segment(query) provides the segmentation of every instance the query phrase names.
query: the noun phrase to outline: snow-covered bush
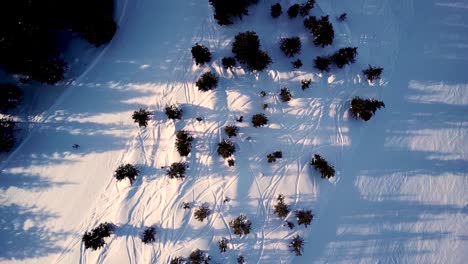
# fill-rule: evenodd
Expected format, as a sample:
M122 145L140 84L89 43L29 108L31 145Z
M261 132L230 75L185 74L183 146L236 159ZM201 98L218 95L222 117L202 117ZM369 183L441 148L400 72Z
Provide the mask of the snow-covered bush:
M272 5L270 11L272 17L275 18L279 17L282 13L282 7L280 3L275 3L277 4Z
M218 145L217 153L224 158L228 158L235 153L235 145L230 141L225 139L220 143Z
M319 70L322 71L326 72L330 71L330 65L332 62L330 58L331 57L325 56L317 56L314 60L314 67Z
M378 100L372 99L364 99L357 97L356 97L352 99L350 109L351 114L354 118L359 119L366 121L370 120L377 110L385 106L384 102Z
M285 87L280 90L280 95L281 101L286 102L290 101L292 98L292 96L288 88Z
M339 68L341 68L348 64L354 63L357 55L357 47L345 47L347 48L342 48L340 49L332 55L330 59L331 59L334 64Z
M224 57L222 60L222 64L225 69L230 69L236 66L236 61L234 57Z
M237 136L237 134L239 130L240 129L236 126L232 125L229 125L225 127L224 130L226 134L229 138L236 136Z
M297 210L295 213L296 218L299 225L305 225L306 228L311 223L313 219L313 215L311 210Z
M205 205L202 205L194 211L194 215L195 219L196 219L201 222L211 214L211 212L208 206L204 204Z
M300 5L298 4L293 4L293 5L289 7L287 12L289 17L290 18L294 18L298 16L300 8Z
M23 92L22 91L18 86L11 84L0 84L0 112L4 113L16 107L21 101L23 96Z
M289 57L293 57L294 55L299 53L301 50L301 41L299 37L292 37L290 38L282 38L280 41L280 48L284 53L285 55Z
M299 235L295 235L297 236L294 236L289 245L289 248L294 252L296 256L301 256L302 254L304 242L303 237L302 239Z
M265 126L267 123L268 125L268 118L263 114L254 114L252 118L252 124L254 127L258 127Z
M181 130L176 133L176 141L175 145L178 152L181 156L187 156L189 155L191 151L193 138L187 131Z
M151 118L152 113L149 111L144 109L140 109L140 110L134 112L132 116L133 119L135 123L138 123L140 127L146 127L148 123L148 122Z
M196 63L196 65L207 63L211 60L211 54L209 50L206 46L196 43L192 48L191 50L192 56Z
M200 77L196 83L196 85L200 91L204 91L204 92L215 89L216 88L218 83L218 79L214 73L210 72L206 72Z
M241 63L246 64L248 69L252 71L262 71L271 63L271 59L267 53L260 50L260 44L258 36L255 32L251 31L247 31L236 34L232 47L232 51L235 55L236 59Z
M316 46L324 47L332 44L334 37L334 30L332 25L329 21L329 16L324 16L319 19L313 16L304 19L304 26L309 29L313 37L313 41Z
M383 71L383 68L381 67L372 67L370 64L369 67L367 69L363 70L363 73L367 79L371 82L372 82L375 80L380 79L380 77Z
M85 249L92 248L90 249L96 250L104 246L105 244L104 237L108 237L112 234L113 234L115 227L116 226L111 223L105 222L106 223L101 223L100 225L89 232L88 231L84 234L82 238L82 242L84 243Z
M222 238L218 243L218 245L220 253L224 253L227 251L228 245L228 241L229 243L228 239L224 238Z
M143 243L148 244L153 243L155 242L155 238L156 230L154 227L147 227L144 231L141 238Z
M194 250L189 256L190 264L207 264L210 262L211 258L208 253L198 249Z
M240 236L249 234L251 230L251 221L247 219L247 217L246 216L241 214L236 218L230 221L229 226L233 229L234 233L235 234Z
M284 218L289 214L290 210L289 206L284 202L284 198L286 198L281 194L280 194L277 199L278 203L275 205L274 206L274 212L278 217L283 218Z
M184 179L186 175L185 175L187 167L188 167L186 163L184 162L174 162L176 163L172 163L170 167L167 169L166 173L171 179L175 178L180 179Z
M180 120L182 116L183 112L183 110L175 105L170 105L172 106L167 106L165 109L165 113L168 118L171 119L176 120Z
M128 178L130 182L130 184L134 184L133 183L140 172L137 167L131 164L120 164L114 173L114 177L119 181L124 180L122 179Z
M15 133L14 135L15 126L16 126L14 121L10 118L0 118L0 152L7 152L11 150L16 142Z
M323 178L327 178L327 179L335 176L335 169L330 165L328 163L324 158L317 154L316 153L312 159L311 164L317 170L321 173L321 177Z

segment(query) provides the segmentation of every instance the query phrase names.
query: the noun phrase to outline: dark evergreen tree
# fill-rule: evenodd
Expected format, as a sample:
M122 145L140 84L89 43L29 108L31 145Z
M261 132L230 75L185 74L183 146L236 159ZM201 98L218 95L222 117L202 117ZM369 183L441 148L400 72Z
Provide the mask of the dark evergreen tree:
M13 119L9 118L0 118L0 152L8 152L12 149L16 142L15 134L14 132L16 124L15 123Z
M293 57L294 55L299 53L301 50L301 41L299 37L292 37L290 38L282 38L280 41L280 48L284 53L285 55L289 57Z
M137 167L131 164L121 164L116 170L114 173L114 177L119 181L124 180L122 179L128 178L130 182L130 184L133 184L140 171L139 170Z
M234 219L230 221L229 226L233 229L234 233L235 234L240 236L243 235L247 235L250 233L251 229L251 221L247 219L247 217L246 216L241 214L241 215Z
M207 91L212 90L216 88L218 83L218 78L211 72L206 72L200 77L196 83L196 85L200 91L206 92Z
M224 57L222 60L222 64L225 69L231 69L236 66L236 61L234 57Z
M302 90L308 89L310 87L311 83L311 79L305 79L301 80L301 86Z
M238 255L237 262L239 264L244 264L245 263L245 259L241 254L239 257Z
M226 159L227 158L228 158L235 153L235 146L231 141L227 140L223 140L222 142L218 144L218 148L217 151L218 155L219 155Z
M154 243L155 242L155 238L156 230L154 227L147 227L144 231L141 238L143 243L146 244Z
M211 58L211 54L209 50L206 46L197 44L196 42L195 46L193 46L191 50L192 56L196 63L196 65L202 65L202 64L210 62Z
M195 219L196 219L201 222L208 217L211 213L211 212L208 206L204 204L204 205L201 206L194 211L194 215Z
M235 160L233 159L229 159L228 162L228 166L231 167L235 166Z
M225 253L227 250L229 241L227 240L229 239L223 238L218 242L218 245L220 253Z
M293 60L292 64L295 69L298 69L302 67L303 65L302 61L299 59L298 59L294 61Z
M294 236L289 245L290 249L294 252L296 256L301 256L302 254L304 242L303 237L302 239L299 235L295 235L297 236Z
M106 223L101 223L100 225L89 232L85 232L85 233L82 238L82 242L84 243L85 249L91 248L94 250L96 250L104 246L105 244L104 238L108 237L112 234L114 233L115 227L116 226L111 223L105 222Z
M284 198L286 198L281 194L280 194L277 199L278 203L275 205L274 206L274 212L278 217L283 218L284 218L289 214L290 210L289 206L284 202Z
M133 119L135 123L138 123L140 127L146 127L148 123L149 120L151 120L151 117L152 113L146 110L141 108L140 110L134 112L132 116Z
M178 152L181 156L187 156L189 155L191 151L193 138L187 131L181 130L176 133L176 148Z
M364 99L357 97L356 97L352 99L351 104L350 111L352 116L357 119L361 119L365 121L366 121L370 120L377 110L383 107L385 107L385 104L381 101L373 99Z
M23 96L23 92L22 91L18 86L11 84L0 84L0 113L4 113L16 107L21 101Z
M292 96L288 88L287 89L286 87L281 89L280 94L281 101L286 102L290 101L292 98Z
M314 8L315 2L315 0L306 0L308 1L300 6L300 11L299 11L301 16L305 17L305 16L309 15L310 10L313 8Z
M207 253L201 250L197 249L196 250L192 252L189 256L190 264L207 264L210 262L211 258Z
M329 16L324 16L319 19L313 16L305 19L304 22L304 26L309 29L314 39L313 41L316 46L324 47L332 44L334 37L334 30L332 25L329 21Z
M271 15L274 19L275 18L279 17L282 13L282 7L280 3L277 3L271 6Z
M239 130L240 129L236 126L232 125L229 125L225 127L224 130L226 134L229 138L236 136L237 136L237 134Z
M275 151L275 152L268 154L267 157L268 163L276 162L276 160L282 158L282 152L280 151Z
M357 47L345 47L347 48L342 48L340 49L335 53L331 56L331 59L339 69L346 65L355 62L355 59L357 55Z
M293 5L289 7L287 12L290 19L291 18L296 18L298 16L300 8L300 5L298 4L293 4Z
M383 70L383 68L381 67L372 67L370 64L369 67L367 69L363 70L363 73L367 79L371 82L372 82L375 80L380 79L380 75L382 74Z
M165 109L165 113L168 118L171 119L175 120L179 120L182 118L183 110L175 105L170 105L172 106L167 106Z
M218 0L209 0L209 3L213 6L214 12L214 17L217 21L219 25L228 25L233 24L233 18L238 16L241 20L243 15L248 15L248 7L253 4L257 4L258 0L238 0L234 1Z
M260 50L260 44L258 36L255 32L251 31L243 32L236 35L232 47L232 51L235 55L236 59L241 63L246 64L248 69L252 71L261 71L265 69L272 62L270 56L265 52Z
M166 172L167 176L172 179L175 178L180 179L184 179L186 176L186 170L188 166L187 165L185 162L173 162Z
M314 67L319 70L321 71L325 71L326 72L330 71L330 67L331 61L329 57L327 56L317 56L314 61Z
M311 210L298 210L295 212L296 218L297 220L299 225L305 225L306 228L311 223L313 219L313 215Z
M272 62L271 58L270 57L267 53L263 51L259 51L255 56L255 57L250 60L247 64L247 68L251 71L262 71L268 67Z
M321 173L321 177L323 178L327 178L328 179L335 176L335 168L334 170L333 166L329 165L327 161L319 155L317 154L316 153L312 159L311 164L317 170Z
M254 127L258 127L265 126L268 122L268 118L263 114L254 114L252 118L252 124Z

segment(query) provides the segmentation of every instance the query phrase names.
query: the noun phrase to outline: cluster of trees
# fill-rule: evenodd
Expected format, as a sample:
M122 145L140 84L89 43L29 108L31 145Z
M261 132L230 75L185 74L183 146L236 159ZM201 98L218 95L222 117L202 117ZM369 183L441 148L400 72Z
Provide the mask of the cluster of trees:
M219 25L228 25L233 24L233 18L238 17L241 19L243 15L248 15L248 8L250 5L258 3L258 0L209 0L209 3L213 6L214 12L214 17Z
M344 47L346 48L341 48L332 55L330 56L317 56L314 61L314 67L319 70L328 72L330 70L330 66L333 62L338 68L343 68L344 66L349 64L354 63L357 55L357 47Z
M90 231L86 231L82 238L82 242L84 243L85 249L92 248L90 249L96 250L104 246L106 242L105 242L104 238L109 237L112 233L113 235L115 227L116 226L111 223L105 222L106 223L102 223L97 227Z
M252 31L247 31L236 34L232 47L232 51L235 55L235 58L241 63L246 64L248 69L252 71L263 71L272 61L269 55L264 51L260 50L260 43L259 38L256 32Z
M374 99L363 99L359 97L354 97L351 102L350 111L352 116L357 119L361 119L365 121L366 121L370 120L377 110L385 106L384 102Z
M328 179L335 176L335 169L330 165L328 163L324 158L317 154L316 153L312 159L311 164L317 170L321 173L321 177L323 178L327 178Z
M304 20L304 26L309 30L313 37L313 41L316 46L324 47L332 44L334 39L334 30L332 25L329 20L329 15L323 16L319 19L313 16L309 17Z
M190 254L187 259L180 257L176 257L172 259L169 263L172 264L183 264L187 263L194 264L206 264L210 263L211 259L211 256L206 252L199 249L197 249L190 253Z
M67 66L60 56L61 48L64 42L75 36L79 36L95 46L99 46L110 41L117 30L117 26L114 20L114 0L87 0L71 1L49 0L7 0L0 3L0 66L7 72L20 75L24 81L33 80L49 84L53 84L63 79Z
M126 178L129 179L131 185L133 184L140 172L139 170L136 166L126 163L128 164L123 164L119 165L119 166L114 173L114 177L118 180L116 181L120 181Z

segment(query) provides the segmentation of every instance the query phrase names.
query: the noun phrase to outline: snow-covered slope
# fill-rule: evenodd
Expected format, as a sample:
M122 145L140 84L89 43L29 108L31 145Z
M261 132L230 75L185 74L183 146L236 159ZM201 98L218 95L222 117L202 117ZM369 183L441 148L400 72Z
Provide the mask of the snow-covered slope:
M234 263L240 253L251 263L463 263L467 256L467 170L468 78L464 71L468 65L467 3L444 0L392 0L318 1L312 15L348 13L348 21L341 24L333 20L336 37L334 46L323 49L314 47L299 18L291 20L284 15L274 21L269 15L269 6L275 2L264 0L252 8L249 16L229 27L218 27L207 1L182 0L164 1L140 0L127 3L117 36L96 61L43 116L41 121L22 144L0 165L0 263L167 263L173 256L186 256L196 248L208 250L216 263ZM238 68L230 72L221 68L221 58L229 54L234 35L244 30L255 30L261 38L262 49L267 50L274 62L265 73L253 74ZM312 67L312 59L345 46L357 46L359 54L355 64L327 75L318 74ZM195 138L193 151L186 160L190 166L186 180L168 180L162 167L181 160L174 146L176 130L190 131ZM271 211L278 194L284 194L292 209L312 209L315 215L312 226L289 229ZM356 95L379 98L387 106L368 122L355 121L348 115L349 99ZM119 226L104 248L97 251L83 250L81 235L105 220ZM234 140L236 147L236 166L231 168L216 154L216 146L225 136L222 128L230 123L239 125L240 133ZM293 71L290 62L278 48L279 38L299 35L303 41L302 70ZM324 180L308 165L315 152L325 157L336 167L337 177L331 181ZM126 181L116 182L112 175L117 166L124 162L138 164L142 174L132 186ZM189 49L196 42L207 45L213 53L213 62L202 67L194 66ZM252 220L252 234L239 238L228 228L228 222L241 212ZM198 77L210 68L221 77L216 91L200 93L194 84ZM368 64L384 66L383 82L370 87L360 73ZM141 107L155 111L154 117L147 128L141 130L131 121L131 113ZM209 205L213 213L204 223L193 219L193 209L182 210L182 202ZM288 249L288 242L297 233L306 240L304 255L296 258ZM167 119L163 113L165 105L180 104L184 111L183 120L175 122ZM144 245L139 238L144 226L157 226L157 239L153 245ZM264 112L271 121L267 127L253 128L248 122L253 114ZM293 100L283 104L278 97L279 90L286 86L293 92ZM266 162L266 155L276 150L283 151L283 159L273 165ZM230 239L230 250L221 256L216 242L223 237ZM301 91L300 79L311 78L314 82L309 90ZM260 108L263 102L270 104L265 112ZM281 1L283 8L296 1ZM236 119L242 115L246 121L237 124ZM75 143L81 146L77 151L70 147ZM263 90L268 94L263 98L258 95Z

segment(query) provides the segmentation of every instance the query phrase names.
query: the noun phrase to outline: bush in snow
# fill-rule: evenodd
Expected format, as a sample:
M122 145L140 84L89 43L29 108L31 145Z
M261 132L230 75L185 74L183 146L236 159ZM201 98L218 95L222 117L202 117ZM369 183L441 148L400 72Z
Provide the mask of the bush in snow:
M347 48L342 48L335 52L331 57L332 62L339 68L341 68L346 65L355 62L355 60L357 53L357 47L351 48L353 47L345 47Z
M222 60L222 64L225 69L230 69L236 66L236 61L234 57L224 57Z
M180 120L182 116L183 110L175 105L170 105L172 106L167 106L165 109L165 113L168 118L171 119L176 120Z
M15 127L15 122L10 118L0 118L0 152L7 152L11 150L16 142L14 131Z
M282 152L280 151L275 151L275 152L268 154L267 157L268 163L276 162L277 159L282 158Z
M210 262L211 258L208 253L198 249L194 250L189 256L190 263L193 264L207 264Z
M234 159L230 159L226 162L228 162L228 166L231 167L235 166L235 160Z
M132 116L133 119L135 123L138 123L140 127L146 127L148 122L151 118L151 112L144 109L140 109L140 110L134 112Z
M196 42L196 45L192 47L191 51L193 59L195 60L197 66L198 65L203 64L209 62L211 59L211 54L209 50L206 46L197 44Z
M114 233L113 232L115 228L115 227L112 223L104 222L106 223L101 223L100 225L89 232L88 231L84 234L82 238L82 242L84 243L85 249L92 248L90 249L96 250L104 246L105 244L104 238L109 236Z
M294 252L296 256L301 256L302 254L304 242L303 237L302 239L299 235L295 235L297 236L294 236L289 245L289 248Z
M23 96L23 92L22 91L18 86L10 84L0 84L0 112L4 113L16 107L21 101Z
M250 219L249 221L246 216L241 214L241 215L234 219L230 221L229 226L234 230L234 234L241 236L242 235L246 235L250 233L251 225Z
M239 17L241 20L243 15L248 15L248 7L253 4L257 4L258 0L233 0L229 1L225 0L209 0L209 3L213 6L214 12L214 17L217 21L219 25L228 25L233 24L232 18Z
M207 205L202 205L194 211L194 215L195 219L196 219L201 222L211 214L211 212Z
M238 255L237 262L239 264L244 264L245 263L245 259L241 254L239 257Z
M206 72L200 77L196 83L196 85L200 91L204 91L204 92L215 89L217 86L218 82L218 78L211 72Z
M303 65L302 61L299 59L298 59L294 61L293 60L292 64L295 69L298 69L302 67Z
M382 107L385 107L385 104L381 101L373 99L364 99L357 97L356 97L352 99L350 109L351 114L354 118L359 119L366 121L370 120L373 115L374 115L376 111Z
M183 258L181 257L176 257L172 259L171 258L170 264L184 264L185 262Z
M140 171L137 168L137 167L131 164L121 164L123 165L119 165L119 166L114 173L114 177L119 181L124 180L122 179L128 178L130 182L130 184L133 184L133 180L134 182Z
M334 30L332 25L329 21L329 16L324 16L319 19L313 16L311 16L304 20L304 26L310 31L313 36L313 41L316 46L324 47L332 44L334 37Z
M277 3L271 6L271 15L274 19L275 18L279 17L282 13L282 7L280 3Z
M293 5L289 7L287 12L289 17L289 18L293 18L297 17L297 16L299 13L300 5L298 4L293 4Z
M372 82L375 80L380 79L380 75L382 74L383 70L383 68L379 67L375 67L375 68L370 65L368 66L370 67L364 70L363 69L363 73L370 82Z
M268 122L268 118L263 114L254 114L252 118L252 124L254 127L258 127L266 125Z
M287 102L291 100L292 98L292 96L288 88L284 87L286 88L282 88L280 92L280 97L283 102Z
M313 219L313 215L311 210L297 210L295 213L295 215L299 225L300 225L304 224L306 228L311 223Z
M191 207L191 206L190 202L183 202L183 209L190 209Z
M280 194L277 199L278 203L275 205L274 206L274 212L278 217L283 218L284 218L289 214L290 210L289 206L284 202L284 198L286 198L281 194Z
M329 165L327 161L319 155L317 154L316 153L312 159L311 164L317 170L321 173L321 177L323 178L327 178L327 179L335 176L335 168L334 170L333 166Z
M183 130L181 130L177 132L176 137L176 148L180 155L183 156L187 156L190 154L192 146L193 137L187 132Z
M225 253L227 251L228 243L229 242L226 238L222 238L218 243L220 253Z
M237 136L237 134L239 130L240 129L236 126L232 125L229 125L225 127L224 130L226 134L229 138L236 136Z
M186 163L184 162L175 162L174 164L173 162L166 172L167 176L169 176L171 179L176 178L180 179L184 179L186 175L185 175L187 167L188 167Z
M218 144L218 146L217 153L224 158L228 158L235 153L235 146L231 141L227 140L223 140L222 142Z
M307 0L307 2L301 5L299 11L301 16L305 17L305 16L309 15L310 10L314 7L315 3L315 0Z
M344 22L347 18L347 13L343 13L336 19L340 22Z
M284 53L286 56L291 57L300 52L301 48L301 41L299 37L292 37L290 38L282 38L280 41L280 48Z
M314 67L319 70L321 71L325 71L326 72L330 71L330 65L332 61L331 61L330 57L326 56L317 56L314 61Z
M302 80L301 81L301 86L302 90L304 90L310 87L311 81L313 80L309 79L304 79Z
M236 35L232 47L232 51L235 55L236 59L241 63L246 64L249 70L254 71L261 71L265 69L271 63L271 59L267 53L260 50L260 44L258 36L255 32L251 31L243 32Z
M156 230L154 227L147 227L144 231L141 238L143 243L148 244L155 242L155 238Z

